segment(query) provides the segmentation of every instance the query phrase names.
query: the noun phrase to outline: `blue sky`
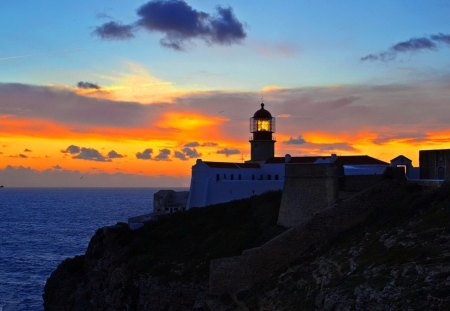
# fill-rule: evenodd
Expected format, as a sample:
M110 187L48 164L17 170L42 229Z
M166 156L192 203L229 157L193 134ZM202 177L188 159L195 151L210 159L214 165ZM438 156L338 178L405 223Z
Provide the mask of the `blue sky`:
M0 61L0 81L36 84L73 84L80 80L97 78L95 74L107 74L122 70L124 62L132 61L142 65L155 76L183 87L206 89L258 89L266 85L289 87L350 83L375 83L384 76L389 80L409 79L403 68L427 71L448 69L448 47L438 50L404 54L393 63L361 62L359 57L385 50L395 43L430 34L450 32L450 3L446 1L232 1L225 2L205 1L189 1L189 5L197 10L213 13L217 5L232 7L235 15L245 26L247 37L241 43L230 46L209 46L196 39L186 52L174 51L160 46L161 33L139 30L134 39L123 41L104 41L91 34L96 27L109 20L131 23L136 20L136 11L145 1L23 1L3 1L0 5L0 21L3 40L0 58L20 56L25 57Z

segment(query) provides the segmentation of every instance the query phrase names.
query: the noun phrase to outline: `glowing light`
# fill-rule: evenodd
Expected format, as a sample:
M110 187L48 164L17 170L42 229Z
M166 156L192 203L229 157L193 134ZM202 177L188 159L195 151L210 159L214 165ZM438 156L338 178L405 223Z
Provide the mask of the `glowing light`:
M257 120L257 131L271 131L270 120Z

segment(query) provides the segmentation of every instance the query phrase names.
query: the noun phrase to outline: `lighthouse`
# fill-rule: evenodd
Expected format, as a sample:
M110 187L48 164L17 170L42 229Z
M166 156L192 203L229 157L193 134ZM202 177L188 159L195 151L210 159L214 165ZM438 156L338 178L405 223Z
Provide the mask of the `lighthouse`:
M250 119L250 132L253 134L250 140L251 150L251 162L265 161L269 159L274 157L275 140L273 139L272 135L275 131L275 119L268 110L264 109L264 103L261 103L261 109L257 110L254 114Z

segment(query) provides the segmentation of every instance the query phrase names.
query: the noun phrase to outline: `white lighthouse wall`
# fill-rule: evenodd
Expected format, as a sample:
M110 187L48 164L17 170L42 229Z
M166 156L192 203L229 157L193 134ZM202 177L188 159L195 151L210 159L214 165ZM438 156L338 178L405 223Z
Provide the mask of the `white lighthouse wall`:
M268 191L279 190L283 189L284 177L284 164L278 164L264 165L259 168L217 168L208 166L200 160L192 168L192 175L190 191L187 208L202 207L214 204L250 197L254 195L258 195Z

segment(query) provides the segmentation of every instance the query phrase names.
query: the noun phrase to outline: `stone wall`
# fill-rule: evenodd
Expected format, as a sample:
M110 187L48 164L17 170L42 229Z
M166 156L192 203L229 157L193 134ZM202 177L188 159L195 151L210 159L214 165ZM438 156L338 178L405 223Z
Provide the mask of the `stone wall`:
M340 190L343 191L354 192L358 192L363 190L379 182L383 179L383 175L347 175L341 180L340 185Z
M342 175L342 167L328 164L285 164L285 180L278 221L278 224L287 227L292 227L300 225L307 222L313 215L328 207L333 205L337 202L339 189L339 180Z
M446 149L444 150L420 150L419 154L420 170L420 179L429 179L450 180L450 149Z
M154 194L153 203L153 211L155 215L163 215L185 210L189 194L189 191L160 190Z
M288 230L260 247L244 251L241 256L217 259L212 261L210 265L210 272L209 289L212 294L232 293L247 289L259 282L269 278L276 271L305 256L313 254L327 244L340 233L351 229L367 220L370 214L379 209L389 207L392 202L398 202L403 196L403 182L392 179L386 179L366 190L356 194L352 198L342 201L339 206L323 209L312 217L310 221L294 228Z

